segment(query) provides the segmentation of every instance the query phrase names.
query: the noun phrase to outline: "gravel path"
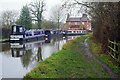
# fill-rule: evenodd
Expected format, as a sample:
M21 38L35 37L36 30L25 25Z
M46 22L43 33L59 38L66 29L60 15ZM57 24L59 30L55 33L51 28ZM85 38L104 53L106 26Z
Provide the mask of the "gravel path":
M86 38L84 42L85 48L84 49L85 55L87 55L91 61L94 60L103 67L103 68L108 74L111 78L118 78L118 76L106 65L92 55L92 54L89 50L89 45L87 43L87 39L89 38ZM120 80L120 78L118 79Z

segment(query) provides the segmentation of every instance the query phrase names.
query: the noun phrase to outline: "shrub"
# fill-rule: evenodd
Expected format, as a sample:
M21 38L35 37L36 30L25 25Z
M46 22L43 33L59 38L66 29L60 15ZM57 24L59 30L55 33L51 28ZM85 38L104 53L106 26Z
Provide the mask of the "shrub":
M9 38L11 31L11 29L9 28L0 28L0 31L2 35L2 39L4 39Z

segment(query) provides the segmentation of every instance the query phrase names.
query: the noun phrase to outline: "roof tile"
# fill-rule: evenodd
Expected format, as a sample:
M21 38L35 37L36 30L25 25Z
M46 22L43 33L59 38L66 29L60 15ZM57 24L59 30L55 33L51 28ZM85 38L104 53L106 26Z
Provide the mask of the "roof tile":
M69 22L80 22L81 20L80 18L70 18L66 21ZM86 22L87 21L87 17L82 17L82 20L83 22Z

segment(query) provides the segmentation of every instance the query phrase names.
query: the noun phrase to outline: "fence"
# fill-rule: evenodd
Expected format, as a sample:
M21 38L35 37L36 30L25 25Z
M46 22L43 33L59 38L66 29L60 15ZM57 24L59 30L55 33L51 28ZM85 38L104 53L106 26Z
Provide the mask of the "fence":
M120 44L118 43L116 43L115 39L114 42L109 40L108 39L109 44L108 49L109 47L108 53L118 62L120 62Z

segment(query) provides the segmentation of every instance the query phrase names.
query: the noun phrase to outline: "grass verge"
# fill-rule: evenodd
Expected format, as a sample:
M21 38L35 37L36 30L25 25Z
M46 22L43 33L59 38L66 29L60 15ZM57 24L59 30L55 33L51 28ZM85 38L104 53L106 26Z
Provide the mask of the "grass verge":
M115 60L114 62L114 58L113 60L110 55L104 54L100 54L100 52L101 48L99 44L94 43L94 42L90 37L87 41L88 45L89 43L91 53L95 56L96 56L97 60L98 59L111 68L113 71L114 72L120 77L120 67L117 65L119 65Z
M0 39L0 41L3 41L8 40L10 39Z
M30 72L24 76L24 79L29 78L107 78L111 77L109 76L108 75L100 65L95 61L92 61L92 63L86 55L84 55L84 49L83 51L84 45L84 40L90 35L83 35L85 36L81 36L76 39L73 40L68 42L63 46L62 50L56 53L54 53L48 58L44 61L43 62L39 62L37 66L38 67L36 67Z

